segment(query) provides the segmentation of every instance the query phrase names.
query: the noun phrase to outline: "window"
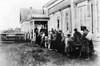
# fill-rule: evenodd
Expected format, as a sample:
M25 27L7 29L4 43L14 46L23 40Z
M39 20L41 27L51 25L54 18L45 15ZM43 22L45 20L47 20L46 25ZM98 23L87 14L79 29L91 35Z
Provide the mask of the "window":
M72 32L71 31L71 26L70 13L70 9L68 9L65 14L66 22L65 20L66 24L66 31Z
M57 29L59 29L59 19L57 19Z

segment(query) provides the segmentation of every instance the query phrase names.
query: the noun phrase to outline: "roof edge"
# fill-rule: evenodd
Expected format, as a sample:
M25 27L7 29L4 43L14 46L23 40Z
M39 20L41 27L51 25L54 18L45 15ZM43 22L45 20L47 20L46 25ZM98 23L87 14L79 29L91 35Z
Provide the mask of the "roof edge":
M51 0L47 2L43 7L47 7L56 2L57 1L59 0Z

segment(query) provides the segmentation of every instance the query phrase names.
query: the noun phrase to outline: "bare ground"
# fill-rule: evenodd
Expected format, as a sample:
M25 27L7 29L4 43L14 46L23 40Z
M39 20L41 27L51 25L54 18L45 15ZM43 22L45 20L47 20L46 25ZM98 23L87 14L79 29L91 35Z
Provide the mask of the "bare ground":
M0 52L2 56L3 56L5 57L1 59L4 59L4 61L0 60L2 64L3 63L6 64L1 66L99 66L99 60L100 60L99 56L95 55L97 54L92 55L94 56L90 58L90 60L77 59L73 59L69 58L64 55L51 50L49 50L45 48L41 48L36 46L36 45L29 43L1 43L0 48Z

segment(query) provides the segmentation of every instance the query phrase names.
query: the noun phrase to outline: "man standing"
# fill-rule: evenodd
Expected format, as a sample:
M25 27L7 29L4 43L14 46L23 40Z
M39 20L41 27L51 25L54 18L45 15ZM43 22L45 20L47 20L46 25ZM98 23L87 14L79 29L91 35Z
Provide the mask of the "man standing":
M75 32L73 36L75 42L80 41L81 37L82 37L80 32L77 32L79 31L75 28L74 30Z

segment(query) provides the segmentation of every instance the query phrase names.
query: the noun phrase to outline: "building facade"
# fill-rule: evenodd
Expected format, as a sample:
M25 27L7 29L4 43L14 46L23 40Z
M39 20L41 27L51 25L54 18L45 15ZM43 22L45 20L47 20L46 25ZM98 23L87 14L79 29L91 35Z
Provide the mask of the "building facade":
M30 39L33 39L34 34L34 30L37 26L39 30L42 26L43 28L47 27L47 29L49 32L52 28L57 30L61 30L65 33L63 34L72 33L73 35L73 31L76 27L79 31L81 30L81 26L86 26L88 30L92 32L92 33L96 35L100 34L100 7L99 9L100 4L100 0L51 0L43 6L43 10L35 10L31 8L29 9L21 9L21 16L20 14L21 18L20 22L22 25L22 31L26 33L29 33L30 37Z
M31 9L21 9L20 12L20 19L21 27L22 33L23 31L26 35L26 39L33 40L35 40L35 28L37 28L40 32L41 28L48 30L48 22L49 18L45 13L43 10L38 10L30 8Z
M65 33L73 33L74 28L77 28L80 32L81 26L86 26L88 30L92 32L97 34L98 33L99 35L100 31L100 20L99 22L100 16L100 9L98 8L99 6L100 1L98 0L52 0L50 1L45 5L44 4L44 9L49 11L47 12L49 13L47 13L50 18L49 23L48 21L48 25L52 25L53 26L48 26L49 30L51 30L51 28L58 30L61 30Z

